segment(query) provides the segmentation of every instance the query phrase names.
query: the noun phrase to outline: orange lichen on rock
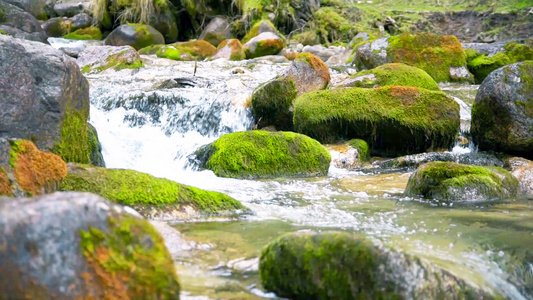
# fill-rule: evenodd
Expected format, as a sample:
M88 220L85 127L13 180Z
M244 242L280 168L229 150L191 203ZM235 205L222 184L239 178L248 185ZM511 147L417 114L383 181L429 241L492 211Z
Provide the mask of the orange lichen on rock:
M21 190L28 194L33 196L57 190L60 181L66 177L67 173L67 165L60 157L52 153L39 151L32 142L25 140L11 141L12 152L11 150L11 162L14 172L15 179Z
M331 78L330 76L329 69L327 66L321 59L314 55L308 52L304 52L299 54L296 58L296 60L309 63L313 69L317 72L318 75L328 82L329 82Z
M419 95L419 91L418 88L414 87L402 86L392 86L389 90L391 95L398 98L399 101L404 105L409 105L415 102Z
M12 195L12 188L10 184L10 182L3 168L0 167L0 196L11 195Z

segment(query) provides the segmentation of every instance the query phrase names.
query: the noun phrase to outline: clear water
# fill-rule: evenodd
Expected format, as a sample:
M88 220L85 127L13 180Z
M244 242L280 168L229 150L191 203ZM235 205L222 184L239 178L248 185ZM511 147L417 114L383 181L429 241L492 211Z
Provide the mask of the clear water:
M227 193L252 210L254 214L238 219L201 220L189 223L171 223L182 235L167 231L163 233L168 242L185 243L173 252L183 290L183 299L260 299L277 297L262 290L257 269L261 248L283 233L301 230L344 230L376 239L409 253L420 255L486 289L498 291L510 299L533 299L533 259L530 250L533 243L533 202L522 199L508 199L502 202L471 205L448 205L406 198L402 195L410 173L372 174L337 169L332 166L327 177L301 179L243 180L219 178L209 171L197 171L188 167L188 157L200 146L211 142L223 134L252 129L252 116L246 102L255 87L273 77L287 65L258 60L242 62L199 62L194 87L156 88L167 80L193 77L194 63L144 57L146 67L139 70L105 71L100 74L87 76L91 85L91 123L97 128L108 167L134 169L201 188ZM477 86L448 86L442 88L461 102L463 123L468 123L469 112ZM455 153L473 151L467 146L454 149ZM62 44L59 39L53 43L57 48Z

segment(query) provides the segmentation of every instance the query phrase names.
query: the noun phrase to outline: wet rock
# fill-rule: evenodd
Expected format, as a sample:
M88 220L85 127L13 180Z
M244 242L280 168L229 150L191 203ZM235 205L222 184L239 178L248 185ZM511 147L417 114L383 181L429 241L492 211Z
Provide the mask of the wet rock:
M77 62L83 72L88 73L99 72L110 68L115 70L128 69L134 69L144 66L138 52L130 46L115 47L113 46L88 46L80 54Z
M349 169L353 169L362 165L366 161L370 158L369 153L369 149L368 145L364 140L354 139L347 143L333 146L332 147L330 152L332 156L332 163L338 168Z
M468 299L492 299L494 296L480 290L447 270L441 269L425 260L390 248L363 238L359 238L347 232L298 232L282 236L265 247L261 254L259 268L262 283L265 288L281 297L292 299L452 299L464 297Z
M5 2L14 5L31 14L36 18L40 20L45 20L48 18L47 13L47 3L50 0L2 0Z
M430 90L440 91L438 84L424 70L399 63L391 63L382 65L371 70L363 71L353 75L351 80L343 83L342 87L364 87L368 88L393 85L398 86L408 86L422 88Z
M359 45L356 50L353 62L358 69L372 69L379 66L384 64L391 63L391 61L387 55L387 49L389 45L388 38L381 38Z
M172 10L170 4L165 7L156 7L156 12L150 17L149 21L149 25L153 27L162 34L166 43L174 42L178 40L178 27L177 23L176 18ZM158 44L158 42L156 43L153 44Z
M328 67L317 57L309 53L305 52L298 55L289 68L282 72L279 76L260 86L254 90L251 101L253 112L259 128L270 126L274 126L279 130L292 130L293 126L292 117L293 119L294 101L297 96L326 88L331 79Z
M220 43L217 49L217 53L212 57L213 61L215 59L223 58L229 60L237 61L245 59L246 57L243 47L239 40L235 39L228 39L230 40L225 40Z
M60 37L64 35L69 33L70 22L68 18L60 17L56 17L58 18L53 18L48 20L44 22L41 26L49 38L50 37Z
M71 18L70 17L71 25L71 31L75 31L76 30L85 28L93 26L92 25L93 21L92 17L85 13L80 13Z
M331 157L327 150L318 142L306 136L289 132L271 132L254 130L245 132L237 132L224 135L214 142L197 150L196 156L201 168L212 170L217 176L235 178L263 178L288 177L326 176L331 159Z
M116 46L124 46L129 45L138 50L151 45L158 44L164 44L165 40L162 34L154 28L152 26L139 24L126 24L118 27L109 34L105 40L105 45Z
M372 89L359 88L333 89L305 94L297 98L294 105L294 127L296 131L317 139L324 143L328 143L357 138L367 141L370 146L372 154L377 156L396 157L402 155L420 153L438 149L449 149L454 145L460 124L459 113L459 105L451 98L439 91L432 91L413 87L393 86Z
M379 162L375 164L382 168L417 168L421 165L430 162L442 161L443 162L453 162L461 164L480 166L490 166L503 167L504 163L502 160L491 154L483 153L472 153L462 154L447 152L431 152L429 153L423 153L400 157Z
M256 37L263 33L272 33L276 35L280 38L285 42L285 38L276 28L270 21L266 20L261 20L254 24L251 29L250 29L242 40L242 43L245 44L249 41L255 37Z
M244 44L243 47L247 58L255 58L268 55L274 55L279 53L284 47L284 40L279 36L274 33L270 32L264 32L254 37Z
M448 162L432 162L421 165L411 176L405 191L406 196L415 197L420 196L447 202L464 201L472 202L483 201L500 200L516 196L518 191L518 181L509 172L502 168L496 167L488 167L472 166Z
M39 151L32 142L25 140L20 140L0 138L0 196L14 196L16 197L41 195L59 190L59 182L66 177L67 171L67 165L60 157L52 153Z
M335 55L342 53L342 51L337 50L337 47L333 48L327 48L322 45L315 45L311 46L309 45L304 47L303 46L302 52L308 52L318 57L325 62L330 58Z
M60 51L41 43L17 39L0 34L0 94L4 95L0 105L0 118L2 122L0 137L31 139L39 149L56 153L65 161L74 161L88 164L90 160L90 147L87 143L88 137L87 121L89 114L89 85L75 61Z
M122 299L133 298L167 299L179 296L180 288L174 265L161 237L148 221L144 220L132 209L113 204L95 195L84 193L55 193L50 195L34 198L16 199L0 198L0 249L0 268L4 276L0 276L0 288L4 297L11 299L20 299L24 298L41 299L57 298L66 299L98 298L102 299L111 295Z
M200 40L204 40L210 43L216 47L218 47L221 42L230 38L231 36L231 27L229 23L226 18L220 17L216 17L210 21L208 25L203 30L198 39Z
M96 128L90 124L88 126L88 142L90 146L91 152L90 157L90 161L92 165L100 167L104 167L106 166L102 153L102 147L100 142L98 138L98 134Z
M520 191L521 193L529 196L530 198L533 197L533 162L529 160L521 158L515 157L506 160L506 164L509 168L513 176L518 179L519 183Z
M526 158L533 158L533 110L533 86L531 82L533 75L533 61L526 61L503 67L493 72L485 79L478 92L472 110L472 136L475 143L479 145L479 150L488 150L499 151L522 156Z
M217 49L212 45L205 41L202 40L198 41L181 42L163 46L158 50L156 54L158 57L171 59L176 60L185 61L200 60L204 60L211 57L217 53Z
M40 42L43 43L47 43L47 37L38 20L34 16L20 8L4 1L5 0L0 0L0 29L6 34L17 38Z
M61 17L72 17L78 14L83 13L91 13L90 6L92 1L88 0L57 0L56 4L54 5L53 9L56 14Z
M131 170L117 169L110 169L74 164L68 164L68 176L61 182L61 191L78 191L95 193L113 202L133 207L147 218L153 219L176 220L184 220L211 214L233 214L245 209L241 203L222 193L207 191L184 185L167 179L157 178L147 174Z
M498 53L505 52L505 47L504 49L505 42L497 42L493 43L462 43L462 45L465 50L468 49L473 49L482 54L488 55L490 57Z

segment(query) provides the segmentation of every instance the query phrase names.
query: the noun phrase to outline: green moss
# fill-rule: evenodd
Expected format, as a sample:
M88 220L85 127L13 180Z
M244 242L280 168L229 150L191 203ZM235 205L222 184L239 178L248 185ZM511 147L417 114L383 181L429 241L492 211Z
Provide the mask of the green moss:
M274 33L278 35L281 39L285 41L286 39L283 34L280 33L272 23L268 20L261 20L256 22L244 37L240 43L244 44L261 33L269 31Z
M354 139L349 141L349 145L357 150L359 155L359 159L362 161L368 161L370 158L369 146L368 145L364 140L358 139Z
M178 50L173 46L163 46L161 47L160 47L156 54L158 58L159 57L162 58L166 58L176 60L181 60L180 57L180 51Z
M97 27L87 27L89 28L79 29L77 30L62 37L66 39L81 40L101 40L102 38L102 34L99 28Z
M6 35L8 34L4 31L0 29L0 34Z
M469 200L473 201L480 200L476 198L481 196L483 200L500 199L507 197L516 196L518 189L518 181L507 171L498 167L485 167L465 165L449 162L432 162L420 166L410 179L405 192L407 196L420 196L447 201L460 200Z
M334 7L323 7L313 13L315 31L320 40L320 43L325 44L329 44L338 41L348 42L353 36L357 34L357 31L354 25L338 13L336 11Z
M515 42L509 42L503 47L506 49L506 53L510 60L510 63L514 63L527 60L533 60L533 48L528 45L523 44L519 44Z
M525 61L523 62L522 62L519 68L520 74L521 72L520 77L522 84L522 93L526 95L533 95L533 61ZM528 100L529 104L533 102L533 98L529 98Z
M163 239L147 220L137 218L123 214L116 218L112 217L108 218L108 225L106 229L101 229L93 227L80 231L81 242L80 249L87 261L90 271L83 276L88 286L95 285L104 287L106 298L115 299L178 299L180 292L180 287L172 259L165 246Z
M251 104L255 118L259 127L275 126L279 130L293 130L292 121L293 115L292 111L293 103L297 96L298 91L294 82L292 79L283 77L279 78L276 78L260 86L252 93Z
M88 73L92 70L91 69L90 65L86 65L82 67L81 70L82 73Z
M468 66L469 71L475 76L476 83L480 83L493 71L512 62L510 59L505 53L499 53L491 57L485 55L481 55L469 61Z
M90 163L90 156L91 150L88 144L88 126L87 121L89 112L88 108L83 110L67 109L61 127L59 144L58 142L53 148L52 152L58 155L66 162Z
M198 41L181 42L161 47L156 54L159 57L171 59L176 60L203 60L212 56L216 54L217 50L214 46L203 40Z
M135 69L140 68L144 66L142 59L134 57L132 60L128 59L129 55L128 50L124 50L126 51L121 52L111 55L106 58L106 64L95 68L96 71L102 71L111 68L115 70L130 69ZM82 68L82 72L86 71L84 68Z
M164 45L160 44L155 44L157 45L151 45L141 49L137 52L140 54L147 55L152 55L157 53Z
M230 58L230 60L234 61L238 61L246 59L246 55L240 41L236 39L232 39L228 40L225 40L220 43L217 49L218 50L220 50L224 48L224 47L228 47L231 51Z
M222 136L208 147L209 156L204 166L213 171L217 176L239 178L261 178L305 176L323 176L327 174L331 157L329 153L320 143L306 136L289 132L248 131L229 134Z
M139 208L150 207L179 207L190 205L205 213L214 213L231 210L242 209L242 204L230 197L222 193L206 191L184 185L165 179L157 178L147 174L131 170L112 169L84 166L78 166L70 171L66 179L62 182L61 190L68 191L82 191L94 193L114 202Z
M391 64L385 64L371 70L363 71L353 75L352 78L373 74L377 80L360 81L356 83L356 86L361 87L388 86L386 85L417 87L436 91L440 91L440 88L433 78L427 74L424 70L399 63L395 63Z
M219 45L222 41L226 40L226 38L225 34L218 32L208 32L203 39L211 44L215 47L219 46Z
M383 263L372 242L364 239L359 239L348 233L338 232L330 232L321 234L287 234L272 242L263 249L260 257L259 270L261 281L266 290L275 292L278 296L291 299L400 299L399 295L395 294L392 287L382 288L378 283L381 279L378 273L379 265Z
M437 82L453 81L450 74L450 67L466 67L466 55L460 43L456 37L447 35L440 36L429 34L420 33L415 35L405 34L390 37L387 51L389 59L393 62L404 63L424 70Z
M472 49L465 49L465 51L467 62L468 63L474 59L482 55L482 54L477 51L478 50Z
M282 50L284 46L284 42L280 39L267 39L258 41L254 52L251 51L250 47L245 46L244 50L247 58L255 58L264 56L269 55L273 55L277 54Z
M363 139L369 143L374 154L379 155L398 155L418 153L442 148L447 149L453 145L459 130L459 106L455 101L439 91L432 91L410 87L390 86L375 89L353 88L319 91L303 95L295 100L294 119L295 130L326 143L356 138Z

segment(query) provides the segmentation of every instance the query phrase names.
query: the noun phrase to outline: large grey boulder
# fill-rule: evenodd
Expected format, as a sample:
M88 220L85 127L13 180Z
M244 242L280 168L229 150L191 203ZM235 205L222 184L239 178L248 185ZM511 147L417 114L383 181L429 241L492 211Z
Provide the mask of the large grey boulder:
M355 54L353 63L357 66L358 69L372 69L379 66L384 64L391 63L390 59L387 55L387 48L389 44L388 38L381 38L370 42L362 44L355 50Z
M80 13L91 13L90 7L91 3L91 0L57 0L53 7L54 12L61 17L72 17Z
M16 6L31 14L36 18L41 20L45 20L48 16L47 9L47 5L50 0L3 0L6 2Z
M0 94L3 95L0 102L0 117L2 121L0 129L0 137L30 139L42 150L51 150L62 157L66 161L76 161L89 163L89 154L90 150L87 141L88 137L86 124L89 114L89 86L86 78L82 75L76 62L62 52L42 43L17 39L0 34Z
M472 138L481 150L489 150L505 152L531 159L533 155L533 61L525 61L505 66L490 73L483 82L479 89L472 110Z
M97 72L112 68L116 70L131 68L137 68L143 65L141 58L137 51L131 46L123 46L119 47L111 46L88 46L80 53L77 62L84 73L90 73Z
M22 39L37 41L44 43L47 43L47 37L38 20L32 15L19 7L6 2L5 0L0 0L0 30L4 31L8 35Z
M117 299L178 299L180 288L172 260L163 240L156 230L133 209L114 204L96 195L85 193L56 193L42 197L17 199L0 198L0 269L2 273L0 277L0 289L4 299L104 299L111 295Z
M231 37L231 28L230 24L226 18L220 17L216 17L210 21L208 25L203 30L198 39L200 40L204 40L210 43L216 47L223 41Z
M105 45L114 46L124 46L128 45L131 46L137 50L139 50L148 46L158 44L165 44L165 40L162 34L150 25L136 24L126 24L118 27L109 34L105 40Z

